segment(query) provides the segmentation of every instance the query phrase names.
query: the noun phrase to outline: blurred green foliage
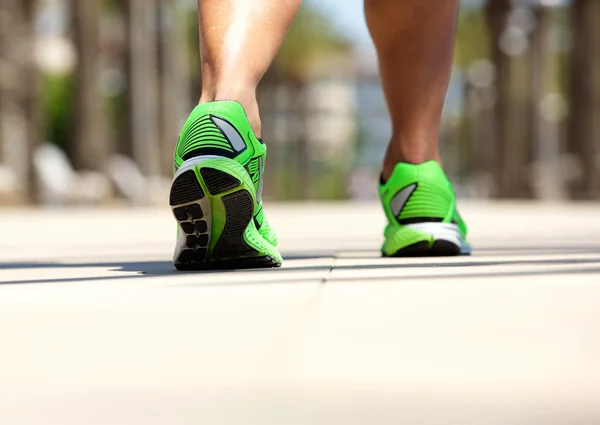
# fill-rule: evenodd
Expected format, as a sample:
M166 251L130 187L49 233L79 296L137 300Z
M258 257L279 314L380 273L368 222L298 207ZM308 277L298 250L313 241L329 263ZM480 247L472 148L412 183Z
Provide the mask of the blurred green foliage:
M74 78L72 74L63 75L47 74L42 75L41 92L41 109L43 125L43 140L53 143L66 151L71 134L71 114L74 97Z
M476 59L490 58L489 45L490 47L490 36L484 13L481 9L467 8L461 8L459 14L459 19L457 31L457 35L455 57L454 65L462 70L466 70L472 61Z
M304 80L309 72L311 65L320 59L335 53L350 52L352 46L348 38L341 34L327 15L312 6L303 6L300 10L276 59L275 64L281 74L299 80Z

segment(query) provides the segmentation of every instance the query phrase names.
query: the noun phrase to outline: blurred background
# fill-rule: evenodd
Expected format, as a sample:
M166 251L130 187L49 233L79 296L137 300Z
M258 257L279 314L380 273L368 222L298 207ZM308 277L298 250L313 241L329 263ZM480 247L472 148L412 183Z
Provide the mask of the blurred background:
M166 202L172 171L172 152L183 122L200 97L200 79L195 0L1 0L0 5L0 204L145 204ZM515 198L553 200L600 199L600 0L463 0L461 9L454 71L445 109L441 139L445 166L463 198ZM376 182L390 130L374 54L363 17L361 0L307 0L275 63L259 89L264 135L270 149L264 195L267 200L329 199L375 199Z

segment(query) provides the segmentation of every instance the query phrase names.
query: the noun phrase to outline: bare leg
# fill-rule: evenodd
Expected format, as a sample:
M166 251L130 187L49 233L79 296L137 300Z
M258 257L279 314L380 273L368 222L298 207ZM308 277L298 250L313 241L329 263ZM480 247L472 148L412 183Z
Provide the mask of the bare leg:
M258 137L260 137L261 127L259 113L255 94L258 83L272 62L283 41L284 37L300 6L302 0L198 0L203 80L200 104L217 100L236 100L243 105L247 113L252 127Z
M398 162L421 163L430 160L440 161L438 142L441 113L450 78L458 4L458 0L365 0L365 10L367 22L379 56L380 72L393 126L392 139L388 149L383 168L383 175L385 179L389 178Z

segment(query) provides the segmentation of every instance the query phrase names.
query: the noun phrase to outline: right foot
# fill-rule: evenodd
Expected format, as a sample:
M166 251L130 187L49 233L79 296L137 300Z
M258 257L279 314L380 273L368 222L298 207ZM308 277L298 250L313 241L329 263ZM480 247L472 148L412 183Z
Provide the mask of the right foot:
M380 196L388 222L385 232L385 241L382 247L382 255L389 257L469 255L472 247L466 240L467 226L458 213L456 207L456 199L452 185L439 164L435 160L416 165L404 163L397 164L389 180L380 186Z
M170 204L178 224L178 234L173 263L178 270L253 268L281 266L282 259L276 247L277 239L263 212L262 195L263 173L266 156L266 146L254 135L242 106L236 101L218 101L198 105L191 114L182 131L175 151L174 162L175 175L170 196Z

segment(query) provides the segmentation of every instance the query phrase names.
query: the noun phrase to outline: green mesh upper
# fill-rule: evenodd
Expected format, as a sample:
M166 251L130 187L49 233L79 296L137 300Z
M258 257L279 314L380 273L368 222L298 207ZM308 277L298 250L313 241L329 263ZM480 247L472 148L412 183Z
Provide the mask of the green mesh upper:
M234 159L246 169L254 184L257 195L257 205L255 211L255 219L258 225L261 236L274 245L277 243L277 238L262 211L262 175L266 158L267 147L254 135L243 107L237 101L216 101L198 105L191 113L180 135L174 154L174 169L177 170L185 160L195 156L208 154L228 157ZM245 148L239 152L233 147L226 134L214 121L214 117L227 122L235 129L245 144Z
M217 117L230 123L237 131L246 145L247 149L237 155L233 154L233 158L246 168L252 159L262 158L263 164L266 157L267 148L253 133L244 110L238 102L232 101L218 101L198 105L191 113L182 131L175 151L174 162L176 170L184 161L185 156L200 148L211 149L217 151L221 150L221 156L232 156L234 150L221 129L210 118Z
M209 114L202 114L184 130L178 144L176 154L176 158L182 158L187 154L200 147L205 147L209 148L222 149L230 153L235 152L221 131L211 120Z
M456 200L453 187L438 162L434 161L429 161L418 165L403 163L397 164L391 177L386 183L380 186L380 195L384 210L390 224L400 225L404 222L418 222L420 218L426 220L435 219L445 223L456 223L465 237L467 230L466 225L458 213L456 207ZM394 198L404 189L405 196L400 196L399 204L403 207L398 211L393 211L392 207Z

